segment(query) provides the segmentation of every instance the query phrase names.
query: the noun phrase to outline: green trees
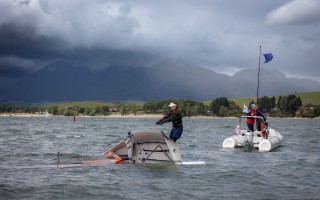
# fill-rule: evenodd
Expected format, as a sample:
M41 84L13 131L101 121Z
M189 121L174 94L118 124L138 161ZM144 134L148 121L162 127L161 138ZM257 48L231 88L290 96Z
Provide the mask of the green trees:
M177 102L179 106L180 112L185 116L192 116L205 115L207 110L207 107L202 102L198 102L189 100L178 100ZM162 114L166 115L170 111L168 107L169 103L171 102L175 102L174 100L164 100L159 102L151 101L147 102L143 104L143 111L146 113L158 114Z
M299 108L297 116L299 117L310 118L314 118L320 116L320 105L313 105L309 103L309 104L304 105Z
M181 100L177 102L179 103L181 113L185 116L192 116L205 115L207 110L204 104L205 103L199 102L188 100ZM170 103L166 104L169 105L169 104Z
M9 113L13 112L13 105L7 104L3 104L2 106L1 104L0 111L0 112L5 113Z
M290 94L287 96L279 96L277 101L276 103L276 99L274 96L270 98L266 96L259 98L259 105L263 112L265 112L269 113L273 116L281 116L285 117L288 116L292 117L296 116L296 113L302 105L302 101L300 97L295 95L296 94Z
M127 115L129 110L127 105L123 104L120 106L120 112L122 116Z
M109 107L106 105L98 105L100 106L95 106L95 109L90 111L93 112L96 114L103 115L107 115L109 111Z
M295 95L296 94L290 94L287 96L279 96L278 101L276 105L278 112L280 111L282 115L287 115L292 117L296 116L296 113L298 110L302 105L302 101L300 97Z
M137 104L132 103L130 104L129 105L129 110L133 113L131 114L137 115L140 108L139 107Z
M18 105L4 104L0 105L0 113L36 113L43 114L46 110L53 115L60 115L71 116L75 115L98 116L110 115L112 113L118 113L124 116L129 114L138 115L139 113L146 114L162 114L166 115L170 110L168 106L171 102L178 102L181 113L185 116L212 116L227 117L229 116L238 117L243 114L242 111L242 107L238 106L234 101L229 100L225 97L219 97L212 100L211 103L206 103L188 100L180 100L176 101L171 99L167 100L146 102L142 104L132 103L124 103L108 104L100 103L80 104L72 105L72 103L51 105ZM280 117L311 117L311 118L320 116L320 106L309 104L303 106L301 98L293 93L286 96L272 97L266 96L259 98L259 106L266 115Z
M58 115L59 114L58 110L59 112L58 108L59 109L57 105L52 105L54 106L50 106L48 110L48 112L54 115Z
M47 109L46 106L40 105L15 105L7 104L3 104L1 105L0 106L0 112L5 113L39 113L43 113Z
M302 106L302 102L300 98L301 97L295 97L289 101L288 104L288 112L293 116L297 115L296 114L296 112L299 108L300 107Z
M225 107L223 109L225 113L225 108L229 107L229 103L227 98L223 97L219 97L212 101L211 105L211 109L213 113L214 114L218 116L220 116L220 111L221 107Z
M145 103L144 103L142 107L143 107L143 110L147 113L157 113L157 111L162 110L163 104L162 102L150 101Z
M105 115L109 114L109 108L107 105L91 106L65 106L53 105L49 105L47 109L49 110L47 111L53 115L62 115L66 116L83 115L93 116L98 115Z
M218 97L220 98L217 98L211 102L211 106L210 109L212 113L216 116L224 117L229 116L239 116L241 113L241 108L234 103L233 101L229 101L227 98L223 97Z
M270 112L274 110L276 104L275 101L276 103L276 98L274 96L270 98L267 96L266 96L259 98L259 101L258 101L260 108L263 112Z

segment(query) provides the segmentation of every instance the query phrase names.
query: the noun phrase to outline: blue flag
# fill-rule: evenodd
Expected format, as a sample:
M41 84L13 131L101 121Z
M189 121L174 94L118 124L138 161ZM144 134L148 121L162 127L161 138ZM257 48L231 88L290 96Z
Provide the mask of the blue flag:
M273 55L270 53L266 53L268 54L263 54L265 58L265 62L263 63L268 63L269 62L273 59Z

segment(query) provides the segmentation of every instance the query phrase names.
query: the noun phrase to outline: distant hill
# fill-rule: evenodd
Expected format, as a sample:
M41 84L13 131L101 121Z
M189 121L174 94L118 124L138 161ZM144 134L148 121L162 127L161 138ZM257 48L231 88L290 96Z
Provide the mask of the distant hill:
M259 96L265 96L285 94L292 94L302 92L311 92L320 91L320 84L315 81L304 79L288 78L281 72L277 70L273 70L263 69L260 75L260 83ZM233 94L232 98L241 97L255 97L257 89L257 78L258 70L247 69L238 72L232 76L229 80L225 82L224 87L230 90L233 90Z
M316 105L320 105L320 92L307 92L305 93L301 93L295 94L301 98L303 105L310 104Z
M124 101L128 100L143 101L170 99L188 99L198 101L212 100L217 97L237 98L238 97L255 96L257 84L257 70L244 70L237 73L233 76L228 76L206 69L190 65L172 62L161 62L148 67L142 66L129 67L117 66L111 66L105 69L98 71L93 71L88 68L79 66L71 62L60 61L49 65L30 75L19 82L13 85L0 90L0 102L21 103L32 103L80 101ZM284 74L278 71L273 71L263 70L261 81L260 96L267 95L274 95L301 92L320 91L320 84L314 81L303 79L296 79L286 78Z

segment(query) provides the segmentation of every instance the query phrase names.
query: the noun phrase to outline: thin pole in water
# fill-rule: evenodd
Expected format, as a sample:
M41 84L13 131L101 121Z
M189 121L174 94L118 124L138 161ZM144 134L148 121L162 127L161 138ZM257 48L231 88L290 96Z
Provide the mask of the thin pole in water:
M60 164L59 159L60 154L59 151L57 155L58 157L58 168L59 166L59 162Z
M85 159L89 158L87 157L88 153L88 145L87 143L87 147Z

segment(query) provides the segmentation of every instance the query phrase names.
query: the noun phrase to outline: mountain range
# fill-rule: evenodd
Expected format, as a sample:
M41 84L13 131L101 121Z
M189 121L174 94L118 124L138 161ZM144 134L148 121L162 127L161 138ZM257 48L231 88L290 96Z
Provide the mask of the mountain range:
M109 102L133 100L144 101L170 99L187 99L199 101L207 101L219 97L235 98L242 97L252 97L256 96L257 84L257 70L251 69L240 71L232 76L217 73L211 70L181 63L171 62L162 62L148 66L136 66L132 67L126 66L110 66L106 68L98 70L92 70L87 67L79 66L70 62L60 61L51 64L29 75L13 85L0 89L0 102L19 103L27 104L34 103L47 103L73 101L105 101ZM264 69L260 76L260 85L259 96L271 95L288 94L298 92L320 91L320 83L310 80L305 79L287 78L281 71Z

